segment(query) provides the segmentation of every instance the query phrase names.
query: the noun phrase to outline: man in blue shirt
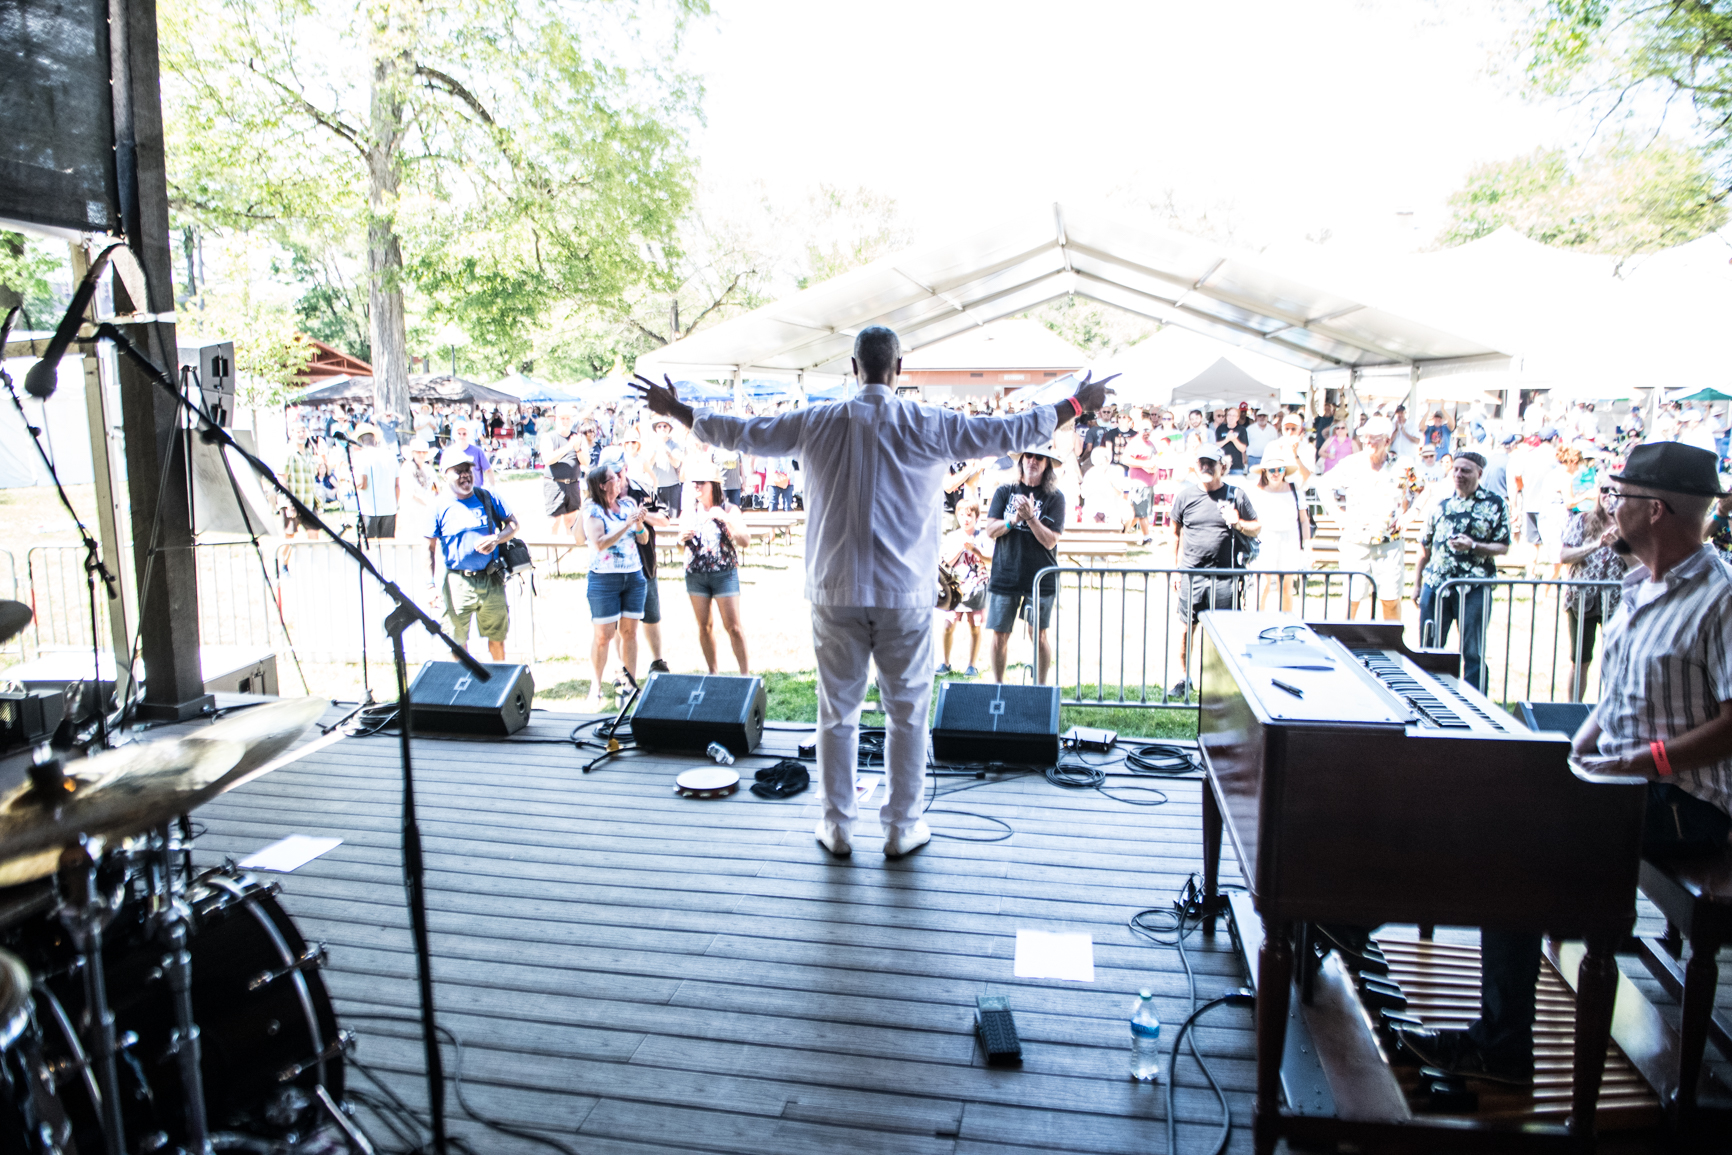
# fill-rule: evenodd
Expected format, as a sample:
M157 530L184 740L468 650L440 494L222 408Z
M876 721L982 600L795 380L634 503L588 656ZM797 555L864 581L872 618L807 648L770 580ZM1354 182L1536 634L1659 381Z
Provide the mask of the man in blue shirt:
M503 661L509 616L498 546L516 535L519 524L501 500L486 490L477 491L474 462L464 450L453 445L442 454L441 465L449 496L435 512L429 543L430 586L437 584L437 555L443 554L446 572L442 595L449 633L466 646L472 617L478 632L487 641L492 660Z

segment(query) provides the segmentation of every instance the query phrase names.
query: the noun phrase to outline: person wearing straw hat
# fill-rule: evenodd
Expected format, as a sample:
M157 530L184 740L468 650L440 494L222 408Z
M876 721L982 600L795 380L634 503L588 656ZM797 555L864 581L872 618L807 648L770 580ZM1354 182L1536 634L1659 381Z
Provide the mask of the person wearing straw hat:
M1106 385L1085 376L1072 397L1013 416L978 417L896 396L901 366L900 340L891 328L870 324L854 337L853 368L861 386L852 399L748 419L710 412L700 417L679 399L671 378L659 384L640 377L649 408L693 428L698 441L760 456L797 455L803 468L809 518L806 539L806 594L812 605L813 639L818 672L818 769L825 790L814 837L832 856L848 856L857 809L858 724L870 665L875 664L886 721L887 799L880 811L886 857L900 857L926 844L933 834L919 814L928 750L927 720L934 674L934 610L937 600L943 481L953 461L991 457L1052 436L1057 427L1103 405Z
M356 427L356 439L362 449L355 462L358 513L364 520L364 536L371 541L395 538L398 509L398 464L395 451L381 444L381 433L375 425L363 423Z

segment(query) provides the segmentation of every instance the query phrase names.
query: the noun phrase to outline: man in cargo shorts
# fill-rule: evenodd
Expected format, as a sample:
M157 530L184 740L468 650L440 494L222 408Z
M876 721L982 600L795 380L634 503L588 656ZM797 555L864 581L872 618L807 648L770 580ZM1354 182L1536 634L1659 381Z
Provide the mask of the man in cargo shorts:
M476 486L473 460L463 449L453 446L444 451L440 461L449 496L436 511L429 541L430 584L437 583L437 554L443 554L446 570L443 590L444 612L449 633L467 647L472 618L480 635L487 640L491 660L503 662L510 619L498 546L515 535L519 525L501 500Z

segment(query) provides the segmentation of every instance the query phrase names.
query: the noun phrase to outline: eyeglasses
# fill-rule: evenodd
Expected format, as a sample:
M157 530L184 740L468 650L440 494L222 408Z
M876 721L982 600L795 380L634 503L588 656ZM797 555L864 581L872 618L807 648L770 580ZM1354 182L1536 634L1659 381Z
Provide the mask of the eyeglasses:
M1647 500L1657 501L1671 514L1676 515L1676 510L1665 499L1651 495L1628 494L1605 487L1601 487L1599 491L1604 499L1608 510L1615 511L1626 499Z

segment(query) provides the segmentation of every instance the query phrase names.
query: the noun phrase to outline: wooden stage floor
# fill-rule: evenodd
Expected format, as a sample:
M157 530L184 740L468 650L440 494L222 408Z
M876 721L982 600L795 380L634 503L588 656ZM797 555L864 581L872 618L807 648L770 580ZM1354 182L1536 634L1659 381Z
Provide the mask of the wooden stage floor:
M1171 799L1158 807L1128 806L1091 789L1062 789L1031 773L937 799L932 845L898 862L883 858L875 815L862 818L851 860L833 861L813 840L817 788L780 802L741 792L716 802L677 798L671 781L694 760L628 752L587 776L566 737L581 716L537 711L530 727L509 741L416 741L415 756L440 1022L461 1038L463 1091L474 1110L550 1137L585 1155L711 1152L977 1155L986 1152L1140 1153L1165 1151L1164 1090L1128 1080L1128 1007L1139 988L1154 989L1169 1036L1187 1009L1186 978L1177 952L1141 941L1124 924L1136 910L1168 906L1200 864L1199 781L1111 778L1110 785L1155 784ZM199 809L201 865L240 858L289 833L342 837L342 846L279 880L282 903L305 936L330 948L325 975L342 1024L360 1037L355 1057L415 1109L424 1107L413 963L401 882L397 741L386 735L340 741ZM1250 1011L1214 1009L1197 1035L1232 1106L1234 1152L1249 1151L1254 1049ZM1015 979L1012 972L1017 929L1087 931L1094 939L1095 982ZM1008 993L1026 1051L1022 1070L986 1069L971 1032L975 996ZM1216 1101L1188 1059L1177 1083L1180 1150L1210 1150L1218 1123ZM1243 984L1228 933L1189 940L1200 999ZM481 1128L447 1095L451 1129L483 1155L547 1152L551 1148ZM792 753L809 726L767 732L763 756L741 760L742 778ZM386 1149L401 1149L363 1108L362 1118ZM1015 834L990 843L1002 828L957 810L1002 820ZM369 1089L352 1067L350 1087Z

